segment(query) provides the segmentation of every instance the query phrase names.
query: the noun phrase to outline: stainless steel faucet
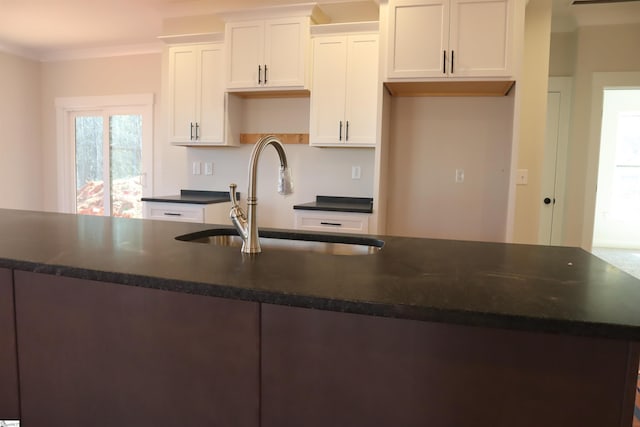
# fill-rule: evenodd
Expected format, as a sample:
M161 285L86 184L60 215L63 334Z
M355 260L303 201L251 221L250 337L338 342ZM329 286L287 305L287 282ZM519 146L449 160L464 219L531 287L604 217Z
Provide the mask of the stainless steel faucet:
M257 253L261 252L257 223L257 166L260 154L268 145L272 145L276 150L279 156L280 162L280 167L277 193L284 195L289 194L293 192L293 186L285 152L283 144L279 139L272 135L268 135L260 139L255 145L250 158L248 173L248 177L247 216L239 205L236 196L237 184L230 184L230 197L232 204L230 215L231 220L236 229L243 240L241 252L246 253Z

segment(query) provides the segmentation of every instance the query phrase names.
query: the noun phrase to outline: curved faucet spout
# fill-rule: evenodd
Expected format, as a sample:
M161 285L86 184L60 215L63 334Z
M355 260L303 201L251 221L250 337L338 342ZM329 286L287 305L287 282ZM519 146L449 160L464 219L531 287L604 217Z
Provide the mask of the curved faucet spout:
M230 215L233 223L243 240L242 253L257 253L261 252L258 233L257 220L257 168L259 157L262 152L268 145L272 145L277 152L280 160L280 167L278 185L278 193L285 195L292 193L293 187L285 150L281 141L273 135L269 135L260 139L254 147L250 159L248 173L248 181L247 210L246 221L242 210L235 200L235 187L232 187L232 196L231 198L233 206Z

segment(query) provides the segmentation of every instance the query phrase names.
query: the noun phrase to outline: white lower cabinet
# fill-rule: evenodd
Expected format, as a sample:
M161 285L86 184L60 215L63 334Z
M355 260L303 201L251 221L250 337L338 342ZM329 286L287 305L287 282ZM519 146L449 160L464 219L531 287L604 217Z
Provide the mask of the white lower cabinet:
M295 210L295 228L301 230L344 233L364 234L368 233L369 227L369 220L370 214L364 213L321 211Z
M169 202L143 202L144 207L143 218L149 219L201 223L224 224L230 224L229 215L231 204L230 202L207 204L173 203Z

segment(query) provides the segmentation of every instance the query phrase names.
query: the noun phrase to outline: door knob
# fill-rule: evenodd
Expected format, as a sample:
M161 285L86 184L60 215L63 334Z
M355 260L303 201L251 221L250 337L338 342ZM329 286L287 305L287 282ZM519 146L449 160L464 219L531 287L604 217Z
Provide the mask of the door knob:
M545 199L544 197L543 203L547 205L553 202L555 205L555 199L556 198L552 199L548 197L546 197Z

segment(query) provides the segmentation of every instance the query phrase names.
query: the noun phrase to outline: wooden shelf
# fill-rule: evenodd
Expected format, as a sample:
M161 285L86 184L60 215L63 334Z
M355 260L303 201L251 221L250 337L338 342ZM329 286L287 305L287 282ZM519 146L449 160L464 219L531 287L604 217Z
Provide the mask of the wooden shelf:
M244 91L237 91L229 90L228 93L242 98L306 98L310 97L310 90L266 90Z
M392 96L401 97L443 97L466 96L506 96L514 85L516 81L433 81L431 82L385 82L385 86L389 91Z
M283 144L309 144L309 134L297 133L289 133L285 134L277 133L261 133L259 134L255 133L251 134L245 133L240 133L240 144L254 144L261 138L268 135L273 135L282 141Z

